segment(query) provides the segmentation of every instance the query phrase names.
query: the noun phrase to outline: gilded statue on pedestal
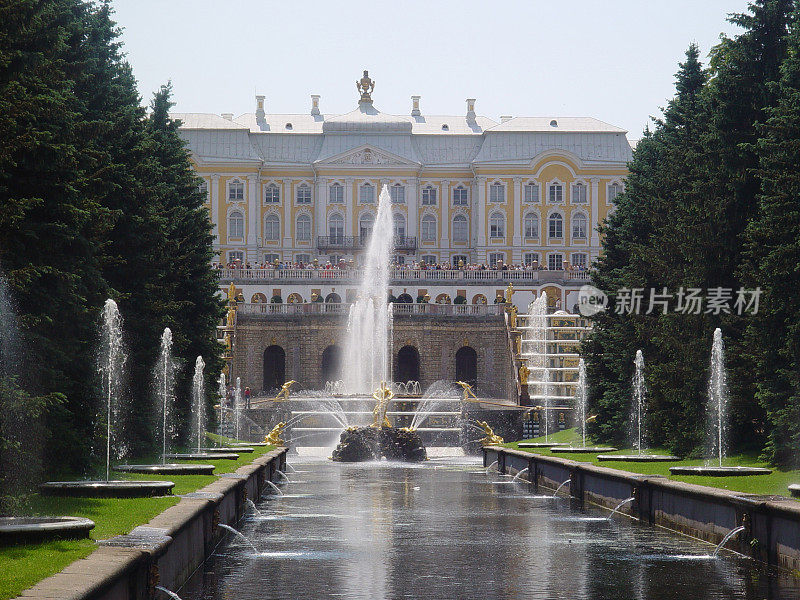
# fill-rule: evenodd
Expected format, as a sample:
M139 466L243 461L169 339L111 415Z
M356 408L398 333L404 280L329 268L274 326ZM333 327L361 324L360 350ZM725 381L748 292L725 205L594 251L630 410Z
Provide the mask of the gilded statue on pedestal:
M377 402L375 407L373 410L373 422L370 427L376 428L391 427L391 424L386 416L389 400L390 402L394 395L390 389L386 386L386 382L382 381L380 387L371 395Z

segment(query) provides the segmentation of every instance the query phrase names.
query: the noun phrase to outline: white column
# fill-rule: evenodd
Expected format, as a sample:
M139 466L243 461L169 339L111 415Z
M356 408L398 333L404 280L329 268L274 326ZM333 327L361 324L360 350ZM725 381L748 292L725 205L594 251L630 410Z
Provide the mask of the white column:
M406 199L408 204L408 222L407 224L408 236L415 237L418 235L418 205L419 183L418 178L411 178L407 187ZM418 244L417 245L419 248L419 239L417 239Z
M441 204L441 235L440 250L447 251L450 249L449 234L449 224L450 219L449 215L450 201L450 182L446 180L442 181Z
M478 197L477 206L473 218L477 220L477 228L478 234L477 247L480 260L485 260L486 244L486 219L487 215L486 202L486 177L477 177Z
M599 225L599 178L593 177L591 180L591 214L588 222L592 224L592 228L590 240L590 244L593 250L599 246L599 234L597 231L597 225Z
M345 195L344 236L353 236L353 226L354 206L353 189L354 179L349 177L345 179L345 189L344 191Z
M312 231L316 231L316 236L326 236L326 218L327 192L327 178L318 178L316 184L316 190L314 199L315 207L314 227ZM316 248L316 239L312 236L312 243L314 248Z
M211 202L210 217L212 225L212 234L214 237L214 244L218 246L220 242L219 231L219 174L211 174Z
M294 199L293 197L292 180L288 178L282 180L284 185L282 200L284 204L283 231L283 239L282 250L284 251L283 260L289 260L286 253L293 247L292 240L292 227L291 210Z
M514 210L513 213L514 225L512 243L513 247L512 251L515 260L520 253L520 249L522 242L522 186L522 177L513 177Z
M247 200L248 213L247 224L247 244L246 246L247 260L252 263L257 262L258 249L257 245L257 241L259 230L259 212L260 199L257 191L258 185L258 176L254 175L247 176L248 185Z

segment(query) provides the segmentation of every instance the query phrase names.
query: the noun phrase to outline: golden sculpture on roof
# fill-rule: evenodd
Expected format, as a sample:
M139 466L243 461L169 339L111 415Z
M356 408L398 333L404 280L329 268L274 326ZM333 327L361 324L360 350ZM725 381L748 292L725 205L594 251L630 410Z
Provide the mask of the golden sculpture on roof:
M357 90L361 93L361 102L372 102L371 93L374 89L375 85L374 81L368 76L368 71L364 70L362 79L356 81Z

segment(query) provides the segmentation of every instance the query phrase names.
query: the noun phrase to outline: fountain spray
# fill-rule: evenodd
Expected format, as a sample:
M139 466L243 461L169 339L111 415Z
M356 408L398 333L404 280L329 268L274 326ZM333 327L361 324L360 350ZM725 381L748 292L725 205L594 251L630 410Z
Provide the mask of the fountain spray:
M579 376L576 396L576 400L581 427L583 444L584 449L586 446L586 409L588 393L588 384L584 359L582 357L579 361Z
M640 456L643 452L643 423L644 401L647 390L644 375L644 362L642 350L638 349L636 353L634 362L635 370L632 384L633 396L632 417L631 421L632 429L632 435L636 434L634 442Z
M195 364L195 369L193 377L193 408L197 439L197 452L200 453L202 439L205 426L205 392L204 369L205 365L202 356L197 356Z
M101 350L98 370L101 376L101 384L104 388L104 394L106 402L106 481L110 480L110 468L112 420L117 404L122 371L125 359L122 342L122 319L115 301L109 298L104 305L102 316L101 337Z
M724 344L721 329L717 327L714 332L710 366L710 373L708 387L708 409L710 424L710 431L712 435L710 442L712 453L717 455L720 468L722 466L725 448L726 419L728 392L724 358Z
M156 372L156 379L158 392L161 396L162 414L162 464L166 464L167 445L167 441L170 431L170 420L173 396L174 384L174 365L172 357L172 348L173 342L172 333L169 327L165 327L161 337L160 356Z

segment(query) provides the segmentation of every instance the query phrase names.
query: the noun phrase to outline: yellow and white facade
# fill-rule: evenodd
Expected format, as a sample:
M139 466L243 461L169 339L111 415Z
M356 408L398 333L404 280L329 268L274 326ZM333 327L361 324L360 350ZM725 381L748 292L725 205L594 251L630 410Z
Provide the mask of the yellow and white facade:
M625 131L592 118L558 118L502 117L500 123L475 114L475 101L469 98L465 115L439 116L422 114L418 96L413 96L410 115L389 115L376 110L368 94L363 94L357 108L348 114L324 115L319 111L319 96L312 96L311 110L305 114L266 114L264 96L256 96L256 111L235 117L230 114L174 114L182 121L181 134L187 142L197 172L203 179L221 263L239 258L254 265L259 263L359 260L361 236L368 234L377 209L377 197L384 184L392 191L398 262L497 263L517 264L538 262L553 270L568 265L587 265L601 252L597 226L612 209L614 196L623 190L631 150Z

